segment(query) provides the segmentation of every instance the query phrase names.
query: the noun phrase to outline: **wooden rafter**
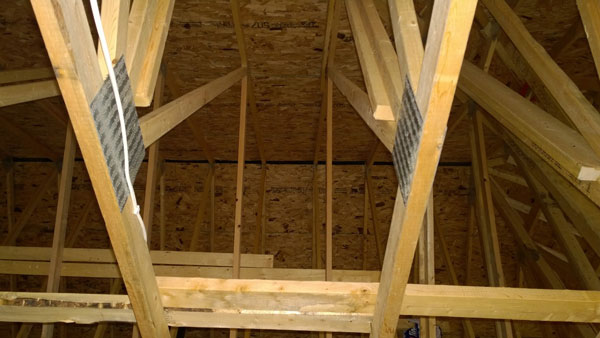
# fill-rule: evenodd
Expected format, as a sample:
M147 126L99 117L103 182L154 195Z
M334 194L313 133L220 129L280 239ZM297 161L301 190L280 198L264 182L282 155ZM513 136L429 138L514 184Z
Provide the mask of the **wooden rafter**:
M577 4L587 37L596 68L596 72L600 78L600 5L597 1L589 0L577 0Z
M600 156L600 114L583 95L574 83L566 74L553 60L540 44L533 38L519 18L507 4L504 0L482 0L482 2L490 12L540 79L556 99L567 115L596 154Z
M168 334L168 330L146 245L144 241L140 224L133 213L134 208L130 198L121 213L114 194L107 165L103 157L100 142L92 118L89 105L102 84L102 80L96 53L83 5L79 3L68 3L62 0L52 2L33 0L32 4L48 52L54 68L59 70L57 79L72 122L74 130L90 175L107 228L134 310L141 333L145 336L164 336Z

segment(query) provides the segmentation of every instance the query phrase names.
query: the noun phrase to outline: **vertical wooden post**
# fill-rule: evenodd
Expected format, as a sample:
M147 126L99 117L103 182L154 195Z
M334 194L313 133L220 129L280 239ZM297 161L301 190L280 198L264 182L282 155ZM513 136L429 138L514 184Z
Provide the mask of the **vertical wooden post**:
M77 144L71 124L69 123L67 128L64 153L60 178L58 197L58 202L56 214L52 250L46 292L59 292L60 277L68 216L70 202L75 154L77 149ZM51 338L53 335L54 324L43 324L41 338Z
M480 113L473 108L472 125L469 133L470 137L472 155L473 171L476 195L476 207L480 234L488 278L491 287L502 287L506 286L502 265L493 204L489 179L487 160L483 130L483 125L481 119ZM506 320L496 321L496 328L497 336L507 338L513 337L511 321Z
M240 279L241 244L242 211L243 201L243 175L245 163L245 144L246 122L247 101L248 87L248 79L246 75L242 80L242 86L240 109L240 119L238 143L238 159L236 181L236 196L235 205L234 228L233 264L233 279ZM230 329L230 337L233 338L237 336L237 329Z
M160 165L160 173L159 186L160 206L159 215L160 237L160 241L159 250L165 250L166 244L166 212L165 189L165 176L166 172L164 160Z

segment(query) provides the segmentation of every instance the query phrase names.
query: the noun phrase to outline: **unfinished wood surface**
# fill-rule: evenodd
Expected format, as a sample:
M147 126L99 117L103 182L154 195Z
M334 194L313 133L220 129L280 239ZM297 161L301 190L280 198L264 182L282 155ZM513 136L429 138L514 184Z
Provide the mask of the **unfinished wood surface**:
M53 80L45 80L20 84L0 86L0 107L8 106L20 103L34 101L56 96L58 96L60 93L56 80L52 79Z
M128 27L128 22L130 5L130 1L110 0L106 0L101 2L101 18L108 49L113 65L116 64L120 57L124 55L127 47ZM107 76L108 72L104 59L104 55L102 49L99 44L98 51L98 60L101 72L103 78Z
M582 21L585 28L585 31L596 68L596 73L600 76L600 5L598 2L591 0L578 0L577 4Z
M366 33L374 48L372 52L376 57L379 69L391 106L393 117L384 118L387 120L398 120L401 114L403 104L402 100L404 88L408 76L406 68L399 67L399 59L389 38L382 21L372 0L359 1L351 0L352 6L348 6L348 10L358 7L358 11L353 14L361 18L366 29ZM414 75L418 76L418 71L414 71ZM417 89L417 84L412 86ZM383 119L382 118L375 116L379 119Z
M134 86L135 90L134 101L137 106L150 106L157 83L165 45L171 21L175 0L166 0L158 1L150 0L149 2L156 2L156 14L154 18L150 16L145 16L144 21L150 21L149 24L151 30L147 44L147 48L144 52L142 64L137 65L133 65L134 70L139 67L139 77L137 78ZM135 0L134 3L139 0Z
M52 68L48 67L41 68L32 68L26 69L8 70L0 71L0 84L4 84L20 82L39 80L45 79L54 78L54 72Z
M413 1L407 0L390 0L388 2L394 36L395 45L398 56L398 62L401 70L405 68L413 87L417 89L424 52L423 44Z
M177 251L153 251L149 253L154 265L160 265L205 266L212 266L231 267L233 263L232 253L195 252ZM109 249L94 249L70 248L71 245L67 245L63 252L63 262L100 263L115 263L117 262L113 252ZM0 260L37 261L50 261L52 251L51 248L41 247L28 247L0 246ZM273 267L273 256L260 254L242 254L241 259L241 265L244 267L259 267L266 268Z
M332 80L328 78L327 81L327 122L326 169L326 250L326 279L331 281L333 266L333 92L332 94L333 86Z
M238 69L203 86L194 90L145 115L139 119L141 129L145 147L149 147L153 143L203 106L244 77L246 73L246 68L238 68Z
M209 327L263 328L285 330L323 330L327 326L341 332L367 332L377 292L377 283L334 283L335 287L328 287L328 282L291 282L273 281L269 282L245 280L230 281L204 279L179 282L180 278L172 278L180 285L188 285L190 289L168 288L167 279L160 278L161 295L167 309L167 319L171 325ZM600 322L596 312L600 296L598 291L546 290L541 289L501 288L408 284L405 303L402 308L402 315L471 317L493 319L509 317L530 320L584 322ZM72 321L78 323L92 323L102 320L126 322L134 321L127 295L32 293L1 292L0 321L43 322ZM177 309L183 304L190 308L209 308L213 311L194 311L188 312ZM197 291L199 284L205 289L206 297L200 297L201 292ZM268 298L274 300L267 310L263 301ZM296 314L283 314L293 308ZM78 314L68 309L77 309ZM71 307L72 304L79 304L76 308ZM253 311L239 311L245 309Z
M392 100L389 98L381 69L379 65L379 61L374 52L374 48L376 48L376 41L373 41L367 33L367 29L366 24L362 17L361 9L358 1L351 0L346 2L346 7L351 25L357 53L358 55L374 118L377 120L394 120L395 115L392 108Z
M127 36L126 40L127 44L125 54L127 67L132 84L132 88L135 93L137 85L142 72L142 66L149 47L155 21L157 14L160 1L154 0L135 0L131 2L128 20Z
M66 232L71 195L73 176L73 169L76 151L77 151L77 144L71 124L67 125L67 131L60 178L58 194L58 205L57 205L53 240L50 261L50 266L46 289L47 292L58 292L60 284L60 275L64 249ZM52 338L54 329L53 325L44 325L42 329L42 338Z
M102 84L102 80L97 58L83 4L58 1L51 3L34 0L32 4L47 49L54 68L59 69L57 77L70 118L95 191L129 296L132 302L138 325L143 336L163 336L169 334L157 288L148 251L143 236L141 225L133 213L134 209L131 199L126 202L123 212L121 212L114 194L108 169L103 156L99 138L89 108L90 103Z
M144 195L144 200L142 216L146 230L148 247L151 247L152 228L154 219L154 213L156 190L159 177L159 141L157 141L149 147L148 156L148 160L146 180ZM157 109L162 105L164 85L164 71L159 76L156 83L156 89L154 95L153 109Z
M504 0L483 0L482 2L493 16L540 79L556 99L569 118L581 133L596 155L600 155L600 114L584 96L575 84L568 76L552 59L542 46L533 38L519 18L507 4Z
M430 29L426 46L416 99L420 111L424 118L422 136L417 152L412 182L406 202L399 192L396 198L382 273L371 333L372 338L394 337L399 314L403 303L404 293L427 203L445 135L446 126L460 70L476 4L472 1L451 1L442 3L435 1Z
M392 121L377 120L373 115L368 96L364 91L341 73L341 71L335 67L333 67L328 70L330 77L340 92L346 97L348 101L356 111L389 151L392 151L396 128L396 124Z
M475 66L465 61L458 86L503 125L538 153L550 164L561 169L566 174L571 175L580 180L596 181L600 175L600 161L591 148L577 131L573 130L532 103L482 71Z
M243 177L245 162L245 157L246 117L247 104L248 82L247 77L242 78L242 79L242 86L240 106L240 114L238 144L238 164L236 178L236 195L235 204L234 227L234 239L233 262L233 278L240 278L241 238L242 217L243 195Z
M473 180L475 188L475 203L483 254L489 285L493 287L505 287L506 283L502 263L502 259L493 203L489 177L484 133L481 112L477 111L472 111L472 126L469 133L472 154ZM509 321L496 322L496 332L498 337L513 337L512 325Z
M440 245L442 255L447 268L448 273L450 277L450 280L453 285L459 285L458 276L457 278L456 272L453 265L445 238L445 233L441 226L438 225L436 228ZM462 320L462 324L464 332L464 336L471 338L476 338L471 321L467 319L468 320Z
M435 284L435 266L434 243L434 209L433 192L430 196L426 212L423 220L423 224L419 238L417 249L418 254L416 259L418 263L418 280L420 284L426 284L431 285ZM436 325L436 319L433 317L420 317L420 331L424 337L431 338L437 338Z

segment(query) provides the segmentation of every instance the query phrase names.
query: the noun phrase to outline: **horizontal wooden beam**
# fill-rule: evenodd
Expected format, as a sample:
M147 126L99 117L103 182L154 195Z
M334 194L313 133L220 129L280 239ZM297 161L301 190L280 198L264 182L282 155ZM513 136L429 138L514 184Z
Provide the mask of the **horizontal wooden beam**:
M161 137L178 125L199 109L236 83L246 74L246 68L241 67L228 74L212 81L164 105L148 114L142 116L139 120L145 147L147 148Z
M174 265L197 266L232 266L232 253L196 252L166 251L150 251L150 256L154 265ZM111 249L99 249L65 248L63 254L63 262L96 263L116 263L116 259ZM49 261L51 252L51 248L43 247L30 247L0 246L0 260L29 261ZM273 267L273 255L253 254L242 254L241 261L243 266L247 267L268 268Z
M60 95L60 91L56 80L43 80L34 82L19 84L3 86L0 87L0 107L38 100Z
M325 281L325 271L321 269L296 269L274 268L245 267L242 264L241 271L241 278L248 279L264 279L310 281ZM153 264L154 271L156 276L183 277L222 278L229 278L232 274L232 266L209 266L187 265ZM110 263L64 262L61 266L61 276L68 277L111 278L120 278L121 274L117 265ZM45 261L0 260L0 270L2 274L15 275L32 275L47 276L49 269L49 262ZM377 282L380 275L379 271L353 270L333 270L332 281L357 282Z
M53 69L50 67L45 67L41 68L22 69L14 70L10 70L0 71L0 84L14 83L19 82L39 80L46 79L54 78L55 77Z
M292 330L355 332L368 332L374 308L378 283L297 282L174 278L157 278L169 325L197 327L222 327ZM600 292L588 291L558 290L407 284L401 314L405 316L424 316L530 320L539 321L600 322ZM88 323L104 321L134 322L128 297L124 295L0 292L0 322L65 322Z
M512 133L519 137L531 148L543 157L546 162L565 171L579 180L594 181L600 178L600 161L583 137L576 131L570 128L531 102L467 61L463 65L458 86L479 105L487 111Z

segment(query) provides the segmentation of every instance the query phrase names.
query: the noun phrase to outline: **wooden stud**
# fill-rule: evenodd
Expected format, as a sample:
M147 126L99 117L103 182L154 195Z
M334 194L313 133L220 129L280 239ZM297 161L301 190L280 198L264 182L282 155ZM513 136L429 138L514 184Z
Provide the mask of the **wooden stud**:
M258 208L257 206L256 221L255 246L254 246L256 254L264 253L264 248L265 244L264 240L265 228L266 225L263 221L263 217L265 210L266 188L266 179L267 169L264 163L261 168L261 175L259 187Z
M149 255L142 233L141 225L133 213L134 207L130 198L126 203L123 212L121 212L114 193L107 166L103 156L99 138L89 108L89 103L102 85L102 79L92 38L84 8L82 3L68 3L64 0L48 1L32 0L32 5L48 52L54 68L57 72L57 78L83 156L96 194L119 265L141 332L143 336L167 336L168 330Z
M236 193L234 223L233 268L232 270L234 279L240 279L240 274L241 236L243 196L244 189L243 186L243 174L245 163L245 144L246 122L247 97L248 91L248 77L242 78L240 110L240 118L238 142L238 156L236 180ZM230 329L230 337L235 338L237 335L237 329Z
M398 62L401 69L407 69L407 73L414 88L417 88L423 59L424 50L418 23L418 19L415 10L413 1L407 0L390 0L388 2L396 49L398 56Z
M440 152L444 139L450 107L454 96L456 80L460 71L468 34L470 30L475 8L475 1L434 2L433 14L418 87L416 94L418 106L424 117L423 131L416 157L416 162L409 194L406 202L400 193L397 194L389 235L371 333L373 338L394 336L414 253L436 170Z
M165 174L166 174L165 165L164 161L160 165L161 169L160 171L159 188L160 206L159 215L160 237L160 241L159 250L166 250L166 212L165 189L166 191Z
M73 130L70 123L67 128L64 152L60 177L56 215L52 248L52 252L50 260L50 266L46 291L49 292L58 292L59 288L60 276L68 217L68 213L70 204L74 162L77 149L77 144ZM43 325L41 338L52 338L54 329L53 325Z
M475 111L473 115L472 127L469 131L472 155L472 160L474 180L476 195L476 213L478 220L480 235L488 279L490 286L495 287L505 287L506 285L502 264L501 255L490 185L482 120L480 112ZM509 321L496 322L496 332L498 337L513 337L512 325Z
M453 285L459 285L458 277L457 276L453 265L445 238L446 238L445 232L439 224L436 228L443 258L447 267L448 273L450 277L450 280ZM464 320L462 320L463 331L465 336L469 338L476 338L471 321L467 319Z
M159 177L159 141L157 141L151 145L150 145L148 153L147 171L144 198L144 206L142 216L146 230L148 247L151 247L152 228L154 215L156 188ZM154 95L154 100L153 107L156 111L162 104L164 87L164 68L163 68L156 82L156 87Z
M326 279L331 281L333 266L333 100L332 96L333 85L331 79L328 79L327 86L327 122L326 171Z
M428 206L423 221L423 225L419 239L417 250L418 254L416 258L418 262L418 275L419 283L431 285L435 284L435 272L434 249L434 215L433 192L430 195ZM437 338L436 325L436 319L433 317L420 317L420 326L423 336L429 338Z

